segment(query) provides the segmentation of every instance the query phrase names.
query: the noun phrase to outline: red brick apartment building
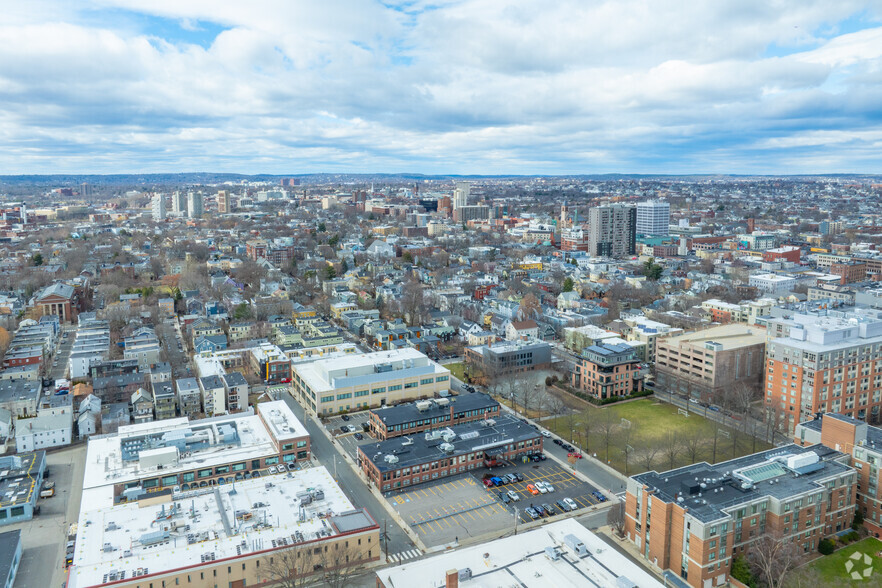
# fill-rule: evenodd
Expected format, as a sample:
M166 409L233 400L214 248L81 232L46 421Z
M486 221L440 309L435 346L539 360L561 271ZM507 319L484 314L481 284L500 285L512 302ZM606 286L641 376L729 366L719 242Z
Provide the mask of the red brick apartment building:
M488 395L481 393L470 393L445 398L429 399L393 406L383 406L371 409L369 415L369 425L372 433L379 439L383 440L404 435L411 435L434 429L491 418L497 418L500 413L500 405Z
M850 457L850 463L857 473L857 484L856 503L864 517L864 523L873 536L878 537L882 536L882 503L880 503L880 465L882 465L882 429L840 414L828 413L813 420L802 423L797 426L795 434L795 443L802 445L820 444L844 453Z
M576 365L572 378L572 383L574 387L598 399L602 399L625 396L643 391L643 376L636 350L628 344L611 344L602 342L585 348Z
M661 473L653 471L630 477L627 484L625 534L651 566L674 573L695 588L723 585L728 581L732 558L749 550L752 542L767 533L797 544L806 555L816 551L820 540L848 528L853 520L858 474L847 463L847 454L822 445L807 447L792 444L713 465L704 462Z

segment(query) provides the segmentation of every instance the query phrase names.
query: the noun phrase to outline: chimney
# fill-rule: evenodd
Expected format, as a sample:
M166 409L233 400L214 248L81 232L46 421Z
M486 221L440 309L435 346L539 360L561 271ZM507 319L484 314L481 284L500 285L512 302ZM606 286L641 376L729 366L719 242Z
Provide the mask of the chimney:
M459 573L457 569L451 569L446 572L446 577L445 588L458 588Z

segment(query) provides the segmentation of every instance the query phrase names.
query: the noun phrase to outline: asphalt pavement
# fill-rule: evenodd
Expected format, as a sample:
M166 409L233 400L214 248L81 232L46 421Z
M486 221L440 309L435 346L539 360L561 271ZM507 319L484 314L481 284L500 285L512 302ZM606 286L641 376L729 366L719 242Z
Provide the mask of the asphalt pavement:
M387 545L389 555L413 550L417 547L396 522L390 517L385 509L359 476L354 471L328 439L317 423L306 416L303 409L290 394L284 394L283 399L305 426L310 435L312 453L316 460L334 474L338 483L346 495L355 506L366 508L379 524L381 531L381 542L383 530L386 530L388 540Z

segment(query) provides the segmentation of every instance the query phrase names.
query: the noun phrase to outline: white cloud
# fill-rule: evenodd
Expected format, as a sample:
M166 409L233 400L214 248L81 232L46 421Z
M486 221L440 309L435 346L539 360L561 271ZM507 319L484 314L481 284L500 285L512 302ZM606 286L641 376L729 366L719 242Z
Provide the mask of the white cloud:
M882 90L882 30L876 5L855 0L723 1L647 3L643 0L618 0L599 3L481 0L390 5L360 0L299 4L284 0L238 3L192 0L98 0L83 6L44 1L12 4L0 27L0 166L9 172L174 171L196 168L251 172L303 172L324 170L486 173L637 171L668 172L742 172L811 171L825 152L847 147L853 160L880 172L878 99ZM864 13L864 30L839 34L842 20ZM815 140L826 135L850 140ZM830 161L844 161L831 152Z

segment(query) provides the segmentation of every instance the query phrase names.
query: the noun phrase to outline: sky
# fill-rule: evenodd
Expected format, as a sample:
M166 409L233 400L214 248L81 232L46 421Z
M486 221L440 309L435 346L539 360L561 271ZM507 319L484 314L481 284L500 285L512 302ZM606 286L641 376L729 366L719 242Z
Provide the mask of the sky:
M877 0L248 0L0 0L0 174L221 172L290 174L309 173L543 174L620 173L681 174L710 173L771 174L882 173L882 3Z

